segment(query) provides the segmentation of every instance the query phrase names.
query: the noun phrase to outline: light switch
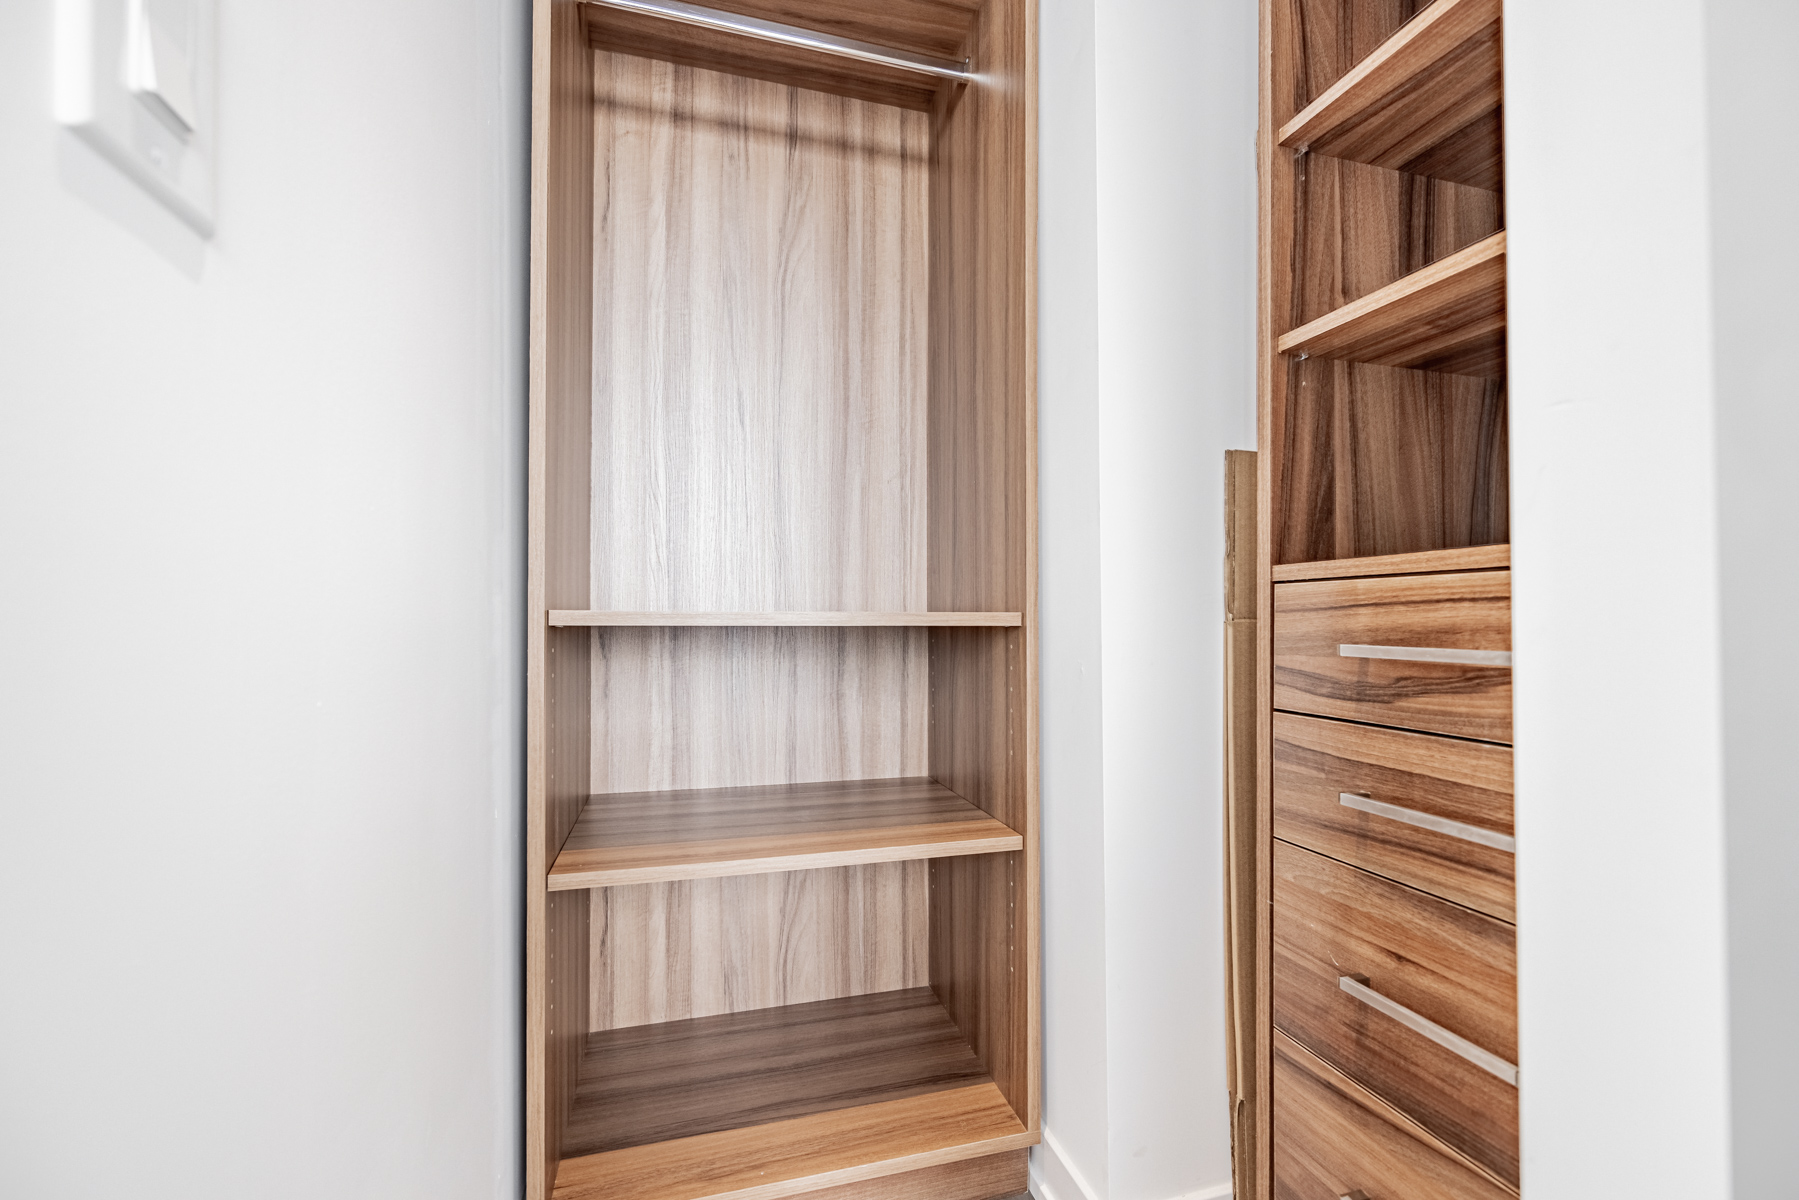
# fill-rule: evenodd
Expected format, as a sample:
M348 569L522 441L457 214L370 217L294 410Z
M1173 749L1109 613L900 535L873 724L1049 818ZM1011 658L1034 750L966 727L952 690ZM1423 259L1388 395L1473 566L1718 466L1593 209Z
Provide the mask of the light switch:
M56 21L57 118L203 235L213 231L216 122L215 50L217 0L57 0Z

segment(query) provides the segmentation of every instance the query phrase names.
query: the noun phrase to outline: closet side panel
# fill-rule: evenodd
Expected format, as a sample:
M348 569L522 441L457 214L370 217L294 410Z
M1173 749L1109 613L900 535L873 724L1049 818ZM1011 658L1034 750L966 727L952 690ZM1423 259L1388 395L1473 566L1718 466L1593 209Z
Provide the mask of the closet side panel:
M935 862L932 877L932 985L1026 1126L1038 1129L1040 1104L1036 646L1036 68L1036 7L1027 0L987 0L966 47L978 80L941 94L933 115L931 366L929 449L929 599L932 609L1021 611L1024 627L1013 631L934 630L931 636L931 775L1023 834L1024 851Z
M589 583L589 437L591 413L592 108L590 56L578 6L573 0L538 0L534 11L533 86L529 493L528 510L526 984L526 1195L532 1200L548 1196L559 1157L561 1131L578 1072L586 1025L586 907L547 896L547 869L585 801L588 753L588 643L547 628L543 614L550 608L587 606Z

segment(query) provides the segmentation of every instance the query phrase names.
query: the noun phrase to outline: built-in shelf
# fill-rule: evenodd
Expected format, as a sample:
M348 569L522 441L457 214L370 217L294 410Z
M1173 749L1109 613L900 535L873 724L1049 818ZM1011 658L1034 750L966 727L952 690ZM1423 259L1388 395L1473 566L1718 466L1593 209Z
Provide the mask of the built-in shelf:
M553 891L1014 851L1023 848L1022 836L944 786L926 778L916 778L592 795L549 871L548 888Z
M1277 350L1285 355L1340 359L1464 375L1503 376L1506 358L1506 233L1501 231L1281 336Z
M930 988L913 989L587 1034L554 1187L553 1200L696 1200L718 1196L759 1200L797 1194L1027 1147L1038 1141L1020 1121Z
M551 610L547 616L550 627L602 627L625 626L654 627L991 627L1014 628L1023 625L1020 612L869 612L841 611L777 612L657 612L584 610Z
M1497 544L1399 554L1274 565L1272 570L1273 582L1279 582L1436 573L1476 570L1510 569L1510 544Z
M1503 181L1501 44L1501 0L1436 0L1280 129L1281 146L1310 148L1311 152L1498 190Z

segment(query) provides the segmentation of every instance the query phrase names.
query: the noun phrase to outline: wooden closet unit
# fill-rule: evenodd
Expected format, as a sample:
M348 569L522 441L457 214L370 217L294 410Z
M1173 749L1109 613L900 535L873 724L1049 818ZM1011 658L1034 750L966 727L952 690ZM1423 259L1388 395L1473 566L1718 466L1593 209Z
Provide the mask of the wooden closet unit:
M1239 1076L1239 1193L1268 1200L1490 1200L1519 1190L1518 1113L1506 378L1506 251L1499 0L1263 0L1261 53L1257 697L1254 1026L1237 1051L1255 1061L1253 1076Z
M527 1195L533 1200L989 1199L1021 1192L1040 1127L1035 441L1036 0L717 0L707 8L666 0L535 0L530 478L526 1068Z

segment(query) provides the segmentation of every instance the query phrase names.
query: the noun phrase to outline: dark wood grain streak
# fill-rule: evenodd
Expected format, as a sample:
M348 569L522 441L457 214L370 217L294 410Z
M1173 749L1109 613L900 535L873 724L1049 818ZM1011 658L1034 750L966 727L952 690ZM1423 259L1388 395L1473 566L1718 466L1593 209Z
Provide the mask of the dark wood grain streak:
M1280 433L1282 494L1269 518L1274 562L1287 563L1380 556L1509 542L1508 410L1504 385L1498 381L1315 359L1284 364L1286 402Z
M1518 1184L1518 1089L1342 991L1340 976L1364 975L1373 990L1511 1062L1517 1063L1515 935L1512 926L1277 840L1274 852L1274 1022L1280 1029L1509 1184Z
M1341 793L1364 793L1376 800L1508 835L1513 832L1512 753L1509 748L1280 713L1275 716L1274 771L1275 836L1507 921L1514 921L1515 854L1342 805Z
M967 49L980 82L941 93L933 110L931 366L927 457L929 525L926 608L1021 611L1024 624L1015 630L931 630L930 637L931 709L930 775L1022 835L1022 852L933 861L931 982L1027 1129L1040 1128L1038 864L1036 409L1036 4L1031 0L986 0L970 35Z
M1344 644L1506 651L1510 650L1510 571L1479 572L1284 583L1275 587L1273 708L1504 743L1511 742L1512 685L1510 668L1342 657L1338 648Z
M1276 1144L1274 1170L1276 1200L1336 1200L1357 1193L1382 1200L1509 1200L1516 1194L1486 1176L1396 1110L1286 1036L1275 1035L1274 1080Z
M990 1081L988 1075L928 987L589 1034L564 1144L565 1158L761 1124Z

